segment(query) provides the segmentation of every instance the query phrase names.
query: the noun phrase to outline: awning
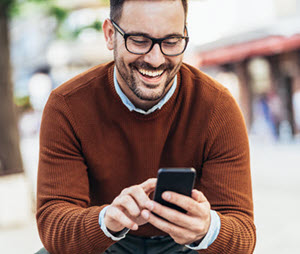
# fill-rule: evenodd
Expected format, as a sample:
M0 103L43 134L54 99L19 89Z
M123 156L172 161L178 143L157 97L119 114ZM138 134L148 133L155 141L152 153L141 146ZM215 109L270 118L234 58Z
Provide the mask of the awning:
M296 34L290 37L280 36L269 36L265 38L260 39L233 45L209 50L198 53L197 60L199 67L217 65L236 62L241 61L248 58L256 56L264 56L278 54L295 50L300 48L300 34Z

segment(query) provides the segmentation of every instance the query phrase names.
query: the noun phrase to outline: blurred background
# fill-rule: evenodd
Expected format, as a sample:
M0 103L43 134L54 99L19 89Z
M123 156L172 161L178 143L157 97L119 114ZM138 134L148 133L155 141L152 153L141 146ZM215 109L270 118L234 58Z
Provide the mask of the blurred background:
M257 242L255 254L300 253L300 247L298 243L300 223L298 212L300 208L300 188L298 183L300 179L300 0L190 0L189 7L188 27L190 38L190 43L185 55L185 61L195 66L215 78L229 89L238 102L244 115L250 137L251 162ZM103 20L109 16L109 0L0 0L0 253L35 253L41 246L34 217L39 144L39 128L43 108L51 90L77 74L95 65L112 60L112 53L107 50L101 28Z

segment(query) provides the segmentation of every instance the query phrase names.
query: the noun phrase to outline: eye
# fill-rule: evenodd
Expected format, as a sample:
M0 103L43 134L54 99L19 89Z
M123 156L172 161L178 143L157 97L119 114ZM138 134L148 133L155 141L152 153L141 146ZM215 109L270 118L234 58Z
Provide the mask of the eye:
M168 38L163 41L163 45L169 47L180 45L182 43L183 39L179 37L170 37L172 38Z
M147 45L152 42L147 38L142 36L131 36L129 37L128 38L129 43L137 45Z
M133 40L134 43L139 44L144 44L148 42L145 40Z

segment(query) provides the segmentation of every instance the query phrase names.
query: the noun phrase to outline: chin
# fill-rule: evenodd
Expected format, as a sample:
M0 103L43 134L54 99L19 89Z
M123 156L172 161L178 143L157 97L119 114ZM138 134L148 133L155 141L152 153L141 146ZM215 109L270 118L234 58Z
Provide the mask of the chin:
M148 101L156 101L162 99L162 98L165 94L163 93L165 92L160 90L155 92L153 91L143 91L139 90L134 92L137 97L141 100Z

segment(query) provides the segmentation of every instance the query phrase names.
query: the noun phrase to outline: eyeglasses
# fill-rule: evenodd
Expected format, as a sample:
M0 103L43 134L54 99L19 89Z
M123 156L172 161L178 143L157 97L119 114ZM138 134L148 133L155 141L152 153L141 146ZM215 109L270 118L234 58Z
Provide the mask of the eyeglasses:
M155 44L159 44L162 53L167 56L177 56L182 54L185 50L187 46L189 40L189 36L171 36L159 39L153 38L146 35L125 33L112 19L111 22L115 28L123 37L125 41L125 46L127 50L131 53L138 55L143 55L149 53L152 49ZM185 26L185 31L187 35L187 29Z

